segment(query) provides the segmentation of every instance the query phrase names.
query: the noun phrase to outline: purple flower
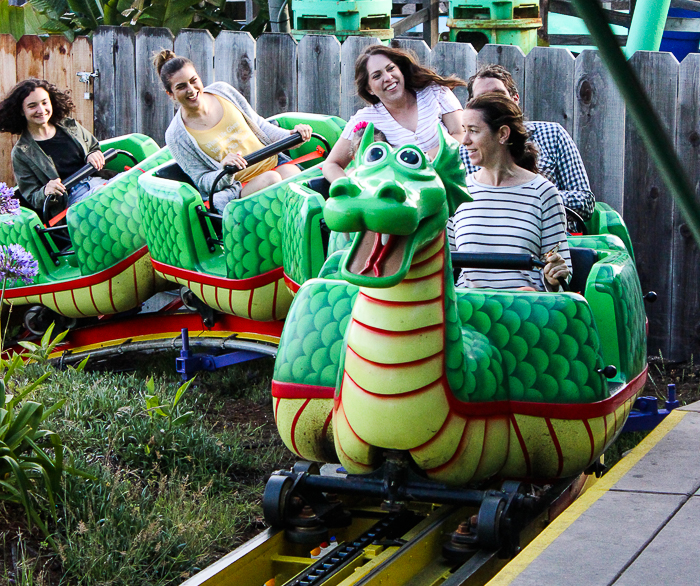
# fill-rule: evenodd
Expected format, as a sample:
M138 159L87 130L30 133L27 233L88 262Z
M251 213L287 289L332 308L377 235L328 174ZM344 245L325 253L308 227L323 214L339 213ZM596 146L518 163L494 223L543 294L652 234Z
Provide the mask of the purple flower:
M0 181L0 214L8 214L15 215L19 213L20 209L20 204L18 199L13 198L13 192L12 188L8 187L6 183Z
M31 283L38 272L38 264L31 254L18 244L11 244L9 245L0 245L0 279L16 282L20 280L27 284Z

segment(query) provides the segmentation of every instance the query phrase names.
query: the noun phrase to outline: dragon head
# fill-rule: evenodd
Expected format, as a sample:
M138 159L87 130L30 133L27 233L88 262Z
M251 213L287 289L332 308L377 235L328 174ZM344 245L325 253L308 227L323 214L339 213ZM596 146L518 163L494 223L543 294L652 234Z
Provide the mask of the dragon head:
M465 184L465 169L458 155L458 144L454 141L446 141L442 130L439 126L439 149L434 161L430 162L418 147L408 145L394 149L385 143L373 142L374 126L369 123L355 158L356 174L333 181L324 210L324 219L332 231L358 233L341 267L342 278L356 285L376 288L395 286L403 280L409 270L414 254L436 238L445 228L447 221L461 203L472 201Z

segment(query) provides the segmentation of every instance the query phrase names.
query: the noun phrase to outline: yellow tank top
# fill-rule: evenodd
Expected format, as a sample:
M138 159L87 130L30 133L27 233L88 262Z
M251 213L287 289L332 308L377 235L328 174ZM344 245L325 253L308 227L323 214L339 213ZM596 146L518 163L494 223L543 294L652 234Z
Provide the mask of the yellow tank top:
M229 101L216 95L215 96L223 108L223 117L213 128L206 130L198 130L186 127L188 132L193 136L202 150L216 161L221 162L227 154L241 152L244 156L260 149L264 146L251 130L241 112ZM272 156L237 173L234 177L237 181L246 182L268 170L274 169L277 165L277 156Z

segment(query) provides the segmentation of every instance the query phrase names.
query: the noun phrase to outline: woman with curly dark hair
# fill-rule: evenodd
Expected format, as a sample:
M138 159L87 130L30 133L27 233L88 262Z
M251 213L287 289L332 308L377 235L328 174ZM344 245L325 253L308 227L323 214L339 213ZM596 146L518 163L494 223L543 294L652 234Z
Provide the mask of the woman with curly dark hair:
M41 209L47 197L66 195L66 189L62 182L88 162L98 170L103 168L105 161L96 138L69 115L75 106L68 94L60 91L55 85L45 80L27 79L14 86L0 103L0 131L21 135L12 150L13 169L19 190L35 209ZM77 185L67 196L68 206L88 195L93 183L99 183L99 178Z
M373 123L375 128L386 136L388 143L394 147L410 144L417 146L430 156L434 156L438 148L438 125L442 126L447 133L460 143L464 133L461 118L462 106L451 90L458 86L465 86L466 82L454 76L442 77L430 69L419 64L413 54L404 50L379 44L370 46L355 61L355 82L357 94L370 105L361 109L351 118L323 166L323 174L330 182L345 175L344 170L352 159L351 141L353 129L362 122Z

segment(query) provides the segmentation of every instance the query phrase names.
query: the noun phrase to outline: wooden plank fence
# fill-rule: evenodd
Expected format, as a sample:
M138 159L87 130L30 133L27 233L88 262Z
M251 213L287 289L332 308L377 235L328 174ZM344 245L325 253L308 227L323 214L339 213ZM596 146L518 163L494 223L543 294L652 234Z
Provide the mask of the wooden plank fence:
M576 58L564 49L537 48L525 56L518 47L487 45L477 54L470 45L440 42L431 50L422 40L402 40L398 43L417 52L419 59L444 75L454 73L466 80L483 63L499 63L510 70L521 91L521 104L528 118L555 121L566 127L579 147L597 199L622 212L630 230L644 291L656 290L660 301L647 307L650 322L649 353L684 361L700 351L700 253L631 124L627 124L624 104L596 51L585 50ZM241 91L262 116L297 110L350 117L363 104L354 90L354 62L357 55L376 39L352 37L341 45L334 37L308 36L297 44L288 34L265 34L256 41L247 33L227 31L214 39L207 32L184 30L174 39L165 29L143 29L137 34L126 28L102 27L93 35L94 69L100 71L95 83L95 133L99 139L140 130L163 144L164 133L175 110L149 62L153 52L165 46L194 60L203 80L225 80ZM639 52L631 59L675 143L693 185L700 190L700 55L691 55L680 65L671 54ZM1 91L9 89L6 72L16 67L15 79L33 75L58 75L57 79L71 79L61 42L24 38L16 45L0 37ZM6 137L0 137L0 156L9 157ZM456 89L461 102L466 101L466 89ZM73 44L71 63L75 72L76 48ZM75 102L84 102L80 87Z

